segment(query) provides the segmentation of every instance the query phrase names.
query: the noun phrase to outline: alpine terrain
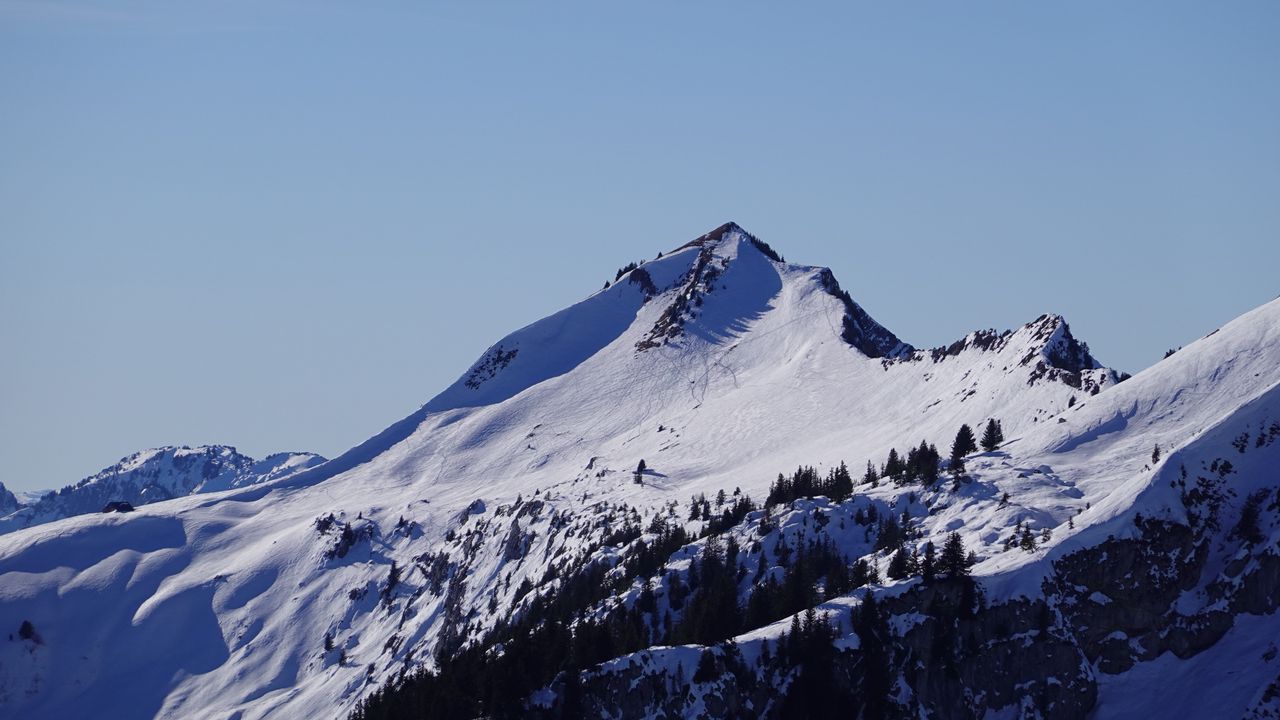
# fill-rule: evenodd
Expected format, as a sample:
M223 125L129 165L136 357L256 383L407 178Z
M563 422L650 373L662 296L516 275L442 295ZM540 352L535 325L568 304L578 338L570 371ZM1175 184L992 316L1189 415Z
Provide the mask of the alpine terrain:
M1280 718L1280 299L1243 315L1130 378L1102 365L1059 315L1045 314L1012 331L978 330L945 347L920 350L875 321L825 269L794 264L732 222L647 262L629 265L593 296L500 339L451 385L412 414L333 460L287 474L207 449L150 451L84 481L87 505L22 508L0 545L0 716L17 718L604 717L1108 718L1159 715L1193 718ZM192 455L221 459L220 469L183 472ZM132 513L97 512L117 499L137 506ZM287 457L272 468L310 466Z
M170 446L138 452L95 474L58 490L39 494L29 502L23 503L0 483L0 534L78 514L108 511L112 503L124 503L131 507L195 493L211 492L250 485L282 477L321 464L326 459L312 453L277 453L260 460L239 453L234 447L216 445L191 448Z

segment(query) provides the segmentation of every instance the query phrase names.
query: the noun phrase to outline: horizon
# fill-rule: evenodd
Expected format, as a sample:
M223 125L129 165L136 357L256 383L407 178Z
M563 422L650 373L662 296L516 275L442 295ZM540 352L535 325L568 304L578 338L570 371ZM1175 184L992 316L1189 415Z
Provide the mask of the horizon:
M284 448L259 452L249 451L232 442L224 442L176 443L138 448L99 467L61 485L25 488L9 485L0 478L0 483L19 496L31 497L37 494L46 494L66 485L70 485L105 470L137 453L173 447L184 448L194 448L210 446L225 447L252 457L256 460L262 460L271 455L301 452L313 452L322 456L327 460L334 459L384 430L389 426L404 418L398 417L389 420L382 426L370 430L367 436L359 439L337 452L329 453L316 451L305 448ZM1168 349L1164 352L1180 350L1184 347L1215 333L1224 325L1269 303L1280 299L1279 294L1277 297L1262 303L1220 323L1200 336L1190 339L1184 344ZM1122 375L1136 376L1155 366L1163 357L1163 351L1160 356L1144 367L1133 370L1118 368L1108 364L1105 360L1099 359L1103 366L1116 371ZM962 339L969 333L986 329L991 329L1000 332L1011 331L1023 326L1032 324L1037 318L1029 318L1026 322L1010 328L987 328L975 327L956 336L951 342ZM459 370L455 377L447 381L419 405L424 405L458 379L465 375L470 364ZM946 347L950 342L945 342L940 345L917 345L911 342L910 338L902 335L890 326L888 329L898 335L905 342L914 346L916 351L924 351ZM1089 343L1072 329L1072 334L1087 347L1090 353L1097 356L1097 352ZM729 220L715 227L726 225L734 225L748 234L754 236L749 229L733 220ZM666 250L658 251L661 256L677 250L681 245L676 245ZM573 303L584 301L599 292L598 288ZM813 267L825 266L811 266L786 259L786 264ZM647 258L638 262L643 265L655 258ZM1071 322L1069 317L1062 316L1069 327ZM1049 311L1043 314L1056 315L1060 314ZM477 361L482 355L482 351L476 355ZM499 342L500 338L495 338L492 344ZM695 239L699 236L693 236L690 240ZM785 260L785 253L778 251L782 254ZM513 332L520 328L512 328Z
M379 7L232 2L213 7L130 2L114 6L0 1L0 102L17 110L0 117L6 163L0 174L0 331L8 341L0 359L0 451L8 461L0 479L14 493L63 487L148 447L226 444L257 458L285 450L336 456L408 414L449 385L502 336L591 294L623 264L673 248L731 219L797 264L828 267L874 319L918 348L945 345L976 329L1013 329L1045 313L1061 314L1102 364L1135 375L1175 349L1276 298L1280 171L1280 49L1272 40L1280 8L1264 4L1208 8L1187 4L919 11L830 5L803 15L752 4L671 8Z

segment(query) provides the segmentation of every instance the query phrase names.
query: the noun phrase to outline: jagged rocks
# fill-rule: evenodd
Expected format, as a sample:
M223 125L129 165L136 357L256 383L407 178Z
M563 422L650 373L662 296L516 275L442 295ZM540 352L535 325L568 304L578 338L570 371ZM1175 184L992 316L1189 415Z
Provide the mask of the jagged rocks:
M1113 539L1070 555L1055 564L1055 578L1047 589L1056 597L1064 622L1071 628L1085 654L1105 673L1119 673L1130 669L1136 662L1154 659L1166 651L1182 658L1191 657L1216 643L1232 627L1236 614L1268 614L1280 607L1280 559L1271 548L1252 552L1243 575L1231 579L1215 578L1204 584L1205 597L1202 608L1185 612L1180 609L1179 599L1202 583L1209 552L1209 542L1186 525L1146 520L1140 523L1142 534L1138 539Z
M501 344L489 350L470 372L463 385L472 390L477 390L486 382L491 379L508 366L518 353L518 347L506 351Z
M1096 702L1097 690L1089 664L1072 639L1053 624L1051 611L1045 601L1023 599L965 612L964 583L946 582L925 587L885 603L886 611L900 617L919 616L897 643L894 665L914 694L903 714L910 717L923 713L942 720L980 718L989 710L1004 708L1038 711L1040 718L1083 718Z
M636 344L637 350L642 351L660 346L678 337L683 333L686 320L693 316L695 307L701 304L703 293L710 289L710 284L704 276L710 272L708 268L714 256L714 244L707 244L702 247L693 266L682 280L684 286L671 303L664 310L648 334Z
M904 358L909 356L915 351L912 346L903 342L889 330L874 320L863 308L853 301L848 292L842 289L830 270L823 267L819 272L819 281L826 292L841 301L846 311L842 319L841 338L848 344L857 349L869 358Z
M521 529L518 519L513 519L510 524L506 538L503 543L503 556L504 560L509 561L518 560L524 557L529 543L529 535Z

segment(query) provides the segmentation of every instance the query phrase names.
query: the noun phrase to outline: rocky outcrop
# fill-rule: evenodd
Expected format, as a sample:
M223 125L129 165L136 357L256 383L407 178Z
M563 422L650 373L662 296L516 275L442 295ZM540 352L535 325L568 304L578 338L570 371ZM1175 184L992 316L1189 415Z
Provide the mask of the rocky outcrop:
M1225 564L1220 577L1206 578L1211 542L1222 538L1197 527L1138 518L1136 538L1112 538L1059 559L1043 587L1043 596L986 605L976 587L953 581L939 582L882 600L882 609L899 629L892 637L886 661L899 689L887 712L888 717L930 717L942 720L968 720L1007 708L1017 715L1066 720L1088 717L1098 699L1097 673L1118 674L1167 652L1186 659L1214 645L1231 627L1237 614L1268 614L1280 607L1280 557L1276 547L1238 543L1218 550L1235 555L1236 562ZM686 716L697 708L707 717L782 716L780 703L797 671L775 658L758 666L733 664L717 649L718 677L698 683L656 661L650 649L571 679L562 676L552 688L557 698L548 710L561 712L566 691L575 708L589 715L628 718ZM831 692L863 698L870 662L860 648L834 654ZM1270 717L1280 690L1263 690L1254 717ZM1199 610L1183 611L1179 601L1197 589L1205 594Z

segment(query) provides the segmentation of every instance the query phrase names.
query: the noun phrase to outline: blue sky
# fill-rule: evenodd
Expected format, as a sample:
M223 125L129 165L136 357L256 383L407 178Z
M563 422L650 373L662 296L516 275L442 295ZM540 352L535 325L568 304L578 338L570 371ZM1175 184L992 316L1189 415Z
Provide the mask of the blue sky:
M137 449L163 444L230 443L252 454L299 448L334 455L418 407L502 335L591 293L628 260L651 257L732 218L794 261L828 266L873 316L918 347L947 343L978 327L1014 327L1044 312L1061 312L1105 363L1131 372L1279 293L1280 251L1280 5L1271 2L1074 4L654 3L0 2L0 481L19 489L65 485Z

